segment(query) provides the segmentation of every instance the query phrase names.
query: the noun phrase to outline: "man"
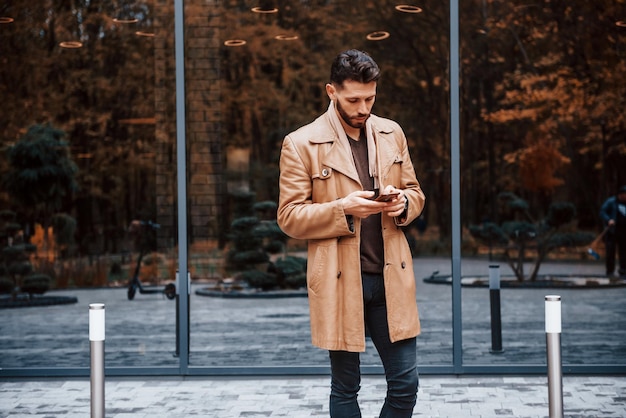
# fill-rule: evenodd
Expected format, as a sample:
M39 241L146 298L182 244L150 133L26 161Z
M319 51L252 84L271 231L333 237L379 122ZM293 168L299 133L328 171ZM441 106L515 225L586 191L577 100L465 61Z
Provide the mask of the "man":
M358 50L350 50L337 55L331 66L330 83L325 86L331 102L327 112L311 123L289 134L283 141L280 163L280 194L277 220L283 231L295 239L308 239L308 263L307 280L313 345L329 350L331 373L330 416L344 418L361 417L357 396L360 386L359 352L365 351L366 328L382 360L387 380L387 395L379 417L410 418L415 405L418 386L416 338L420 331L411 253L401 226L407 225L420 214L424 206L425 197L416 178L403 131L397 123L371 114L381 70L370 56ZM389 195L386 199L374 200L377 195Z
M620 187L616 196L609 197L603 204L600 211L600 215L607 230L605 235L606 261L606 276L613 276L615 269L615 254L617 249L619 260L619 276L626 276L626 185Z

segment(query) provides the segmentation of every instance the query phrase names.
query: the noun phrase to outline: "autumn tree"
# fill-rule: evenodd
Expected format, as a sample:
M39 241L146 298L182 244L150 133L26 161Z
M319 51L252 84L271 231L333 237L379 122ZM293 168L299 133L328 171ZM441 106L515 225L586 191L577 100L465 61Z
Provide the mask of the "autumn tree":
M606 188L620 183L618 169L606 155L623 161L626 155L617 138L624 138L624 113L618 110L623 107L624 84L617 80L624 65L624 54L619 51L626 35L619 24L619 17L625 11L618 3L550 1L543 4L519 6L497 2L483 1L485 42L489 44L489 61L493 67L488 74L495 82L490 93L491 105L483 107L477 125L491 126L496 146L495 154L506 164L495 164L499 174L491 177L500 190L516 188L545 211L550 202L557 198L572 199L586 225L597 221L597 207L604 197ZM494 78L494 68L500 71ZM571 187L583 184L589 187Z

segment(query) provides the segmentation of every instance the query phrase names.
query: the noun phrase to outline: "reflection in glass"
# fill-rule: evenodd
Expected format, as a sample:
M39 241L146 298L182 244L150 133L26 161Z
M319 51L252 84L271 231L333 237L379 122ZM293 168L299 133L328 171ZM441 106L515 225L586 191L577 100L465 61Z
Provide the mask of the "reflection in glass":
M573 364L624 363L624 322L615 299L626 292L620 282L604 275L603 261L596 260L587 249L602 230L598 213L603 200L626 181L621 169L625 161L624 136L624 114L620 110L624 88L621 75L626 64L622 51L626 34L616 25L606 25L626 12L621 4L602 5L580 1L563 8L553 3L517 5L510 4L490 5L484 2L480 8L466 9L461 20L462 31L469 36L462 37L463 93L462 198L464 255L473 259L464 262L463 316L464 362L471 364L545 364L544 295L554 293L561 295L563 310L563 362ZM485 287L470 286L470 281L484 281L490 264L498 264L511 286L502 289L502 325L504 354L490 354L489 296Z
M69 162L75 165L77 190L50 195L16 184L0 188L1 248L31 243L13 254L28 258L33 269L10 267L5 256L0 278L3 302L31 296L15 289L38 287L23 278L35 272L51 278L42 296L76 298L76 303L2 310L0 367L87 367L87 305L95 301L107 305L107 349L115 352L107 366L175 365L175 305L162 294L138 294L129 302L126 288L139 254L128 229L133 220L152 220L160 225L151 252L140 268L142 282L163 286L175 277L177 253L176 137L173 8L142 1L7 5L0 16L2 113L0 117L2 149L37 143L26 136L31 128L52 128L53 151L67 141ZM450 274L450 179L447 3L401 5L388 1L221 2L217 7L193 0L185 2L189 264L193 285L191 300L191 361L193 366L292 365L327 365L326 354L309 346L307 299L232 299L201 296L194 291L217 285L231 286L236 272L227 268L237 193L254 193L254 204L277 201L278 156L283 135L321 115L328 102L324 91L330 58L343 49L358 48L370 52L384 69L374 112L396 120L404 128L418 177L428 197L425 213L407 232L413 251L423 332L419 355L424 365L449 364L452 359L450 287L422 280ZM482 240L470 231L498 226L510 240L520 223L541 226L553 203L570 202L576 216L562 227L569 233L600 234L599 204L626 181L622 168L625 162L623 97L626 51L623 4L577 1L567 5L472 2L461 4L461 47L463 276L487 276L489 264L500 263L503 275L515 276L506 259L520 254L508 244ZM483 287L463 287L464 362L470 364L543 364L543 289L502 289L503 355L490 355L488 292ZM572 364L624 364L624 321L619 304L624 287L600 287L559 290L563 301L563 360ZM587 245L578 241L552 250L540 264L538 275L586 274L590 284L601 283L603 264L586 255ZM271 238L267 244L271 260L303 256L304 243ZM530 239L522 263L526 278L536 264L537 242ZM0 158L2 181L18 168L4 152ZM378 364L371 346L362 363ZM503 191L520 197L502 205ZM384 39L367 40L372 32L389 33ZM267 209L260 225L272 225Z
M219 145L224 154L222 215L218 226L222 240L200 234L194 237L189 249L194 292L191 297L191 361L193 366L222 366L226 367L328 365L327 353L312 346L310 341L308 305L301 288L284 289L300 295L286 298L236 298L231 293L219 298L213 292L223 288L233 292L265 275L284 259L306 257L305 243L268 236L258 252L266 254L267 259L258 259L253 278L241 279L252 275L241 273L243 261L238 264L229 261L240 246L238 227L246 216L259 218L262 222L249 225L270 225L276 214L252 209L277 201L278 159L283 136L322 114L329 105L325 90L331 58L343 49L360 48L372 54L384 71L373 112L398 121L405 130L418 176L429 194L429 209L407 232L413 246L419 305L425 332L419 342L419 361L425 365L449 364L452 358L450 290L422 283L422 279L437 270L449 271L448 248L449 236L449 192L438 186L448 182L447 95L445 83L448 48L445 38L448 29L439 22L448 20L445 5L435 5L425 13L404 13L392 2L366 2L358 6L352 2L279 2L263 5L268 9L278 9L275 13L252 13L245 3L230 1L217 10L188 7L187 15L211 17L218 13L221 18L219 55L219 91L205 88L202 93L213 103L219 102ZM375 350L370 342L362 359L362 365L381 366ZM188 116L217 110L204 102L187 107ZM250 193L252 210L241 215L241 196ZM348 27L329 17L350 15ZM188 55L204 54L189 40ZM209 147L216 146L211 134L200 134ZM188 23L187 33L197 33L201 24ZM366 37L373 32L379 34L370 41ZM206 166L203 173L214 174ZM195 64L189 61L188 70Z
M4 186L0 193L1 245L6 254L22 247L30 251L19 259L32 265L31 271L10 266L11 260L3 256L0 265L0 282L10 277L10 284L1 296L3 321L0 327L0 364L1 368L41 367L89 367L88 304L97 302L106 304L107 366L175 366L175 304L162 292L147 295L137 291L131 301L128 285L136 270L143 285L161 288L174 280L176 254L172 229L168 229L157 198L156 161L167 161L167 154L154 145L165 130L161 121L156 119L158 104L175 95L155 86L155 50L155 28L162 28L170 17L156 14L150 2L80 2L22 3L7 5L2 12L13 19L11 24L2 25L3 63L0 68L3 109L0 121L2 127L0 169ZM156 234L142 235L149 247L137 267L140 254L136 232L129 228L134 221L159 222L163 225ZM175 178L175 166L160 164L158 169ZM160 45L171 43L171 32L161 32ZM35 276L46 285L33 294ZM132 16L122 16L121 11L132 12Z

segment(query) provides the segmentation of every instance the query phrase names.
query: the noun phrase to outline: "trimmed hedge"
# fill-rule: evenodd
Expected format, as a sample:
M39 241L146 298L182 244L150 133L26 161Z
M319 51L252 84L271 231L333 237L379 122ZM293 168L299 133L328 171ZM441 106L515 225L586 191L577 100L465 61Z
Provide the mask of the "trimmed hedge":
M22 292L28 293L32 297L33 294L43 294L49 289L51 278L44 274L33 274L24 278L21 288Z

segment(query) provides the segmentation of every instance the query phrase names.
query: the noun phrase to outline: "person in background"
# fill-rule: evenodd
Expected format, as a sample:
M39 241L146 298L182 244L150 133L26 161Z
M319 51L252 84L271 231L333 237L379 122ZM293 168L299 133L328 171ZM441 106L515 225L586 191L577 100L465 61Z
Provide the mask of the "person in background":
M402 229L419 216L424 206L425 196L417 180L404 133L396 122L371 114L381 70L368 54L357 50L349 50L339 54L333 61L326 92L330 100L328 110L314 121L287 135L283 142L280 161L278 224L288 236L308 241L307 281L312 343L329 352L331 373L330 416L337 418L361 417L357 397L360 387L360 352L365 351L366 328L381 358L387 381L387 394L379 417L394 418L411 417L417 399L418 383L416 337L420 330L411 252Z
M626 185L619 187L616 195L606 199L601 208L600 215L604 224L605 228L608 228L605 234L606 260L606 276L613 276L615 271L616 263L615 257L617 251L619 262L619 277L626 277Z

